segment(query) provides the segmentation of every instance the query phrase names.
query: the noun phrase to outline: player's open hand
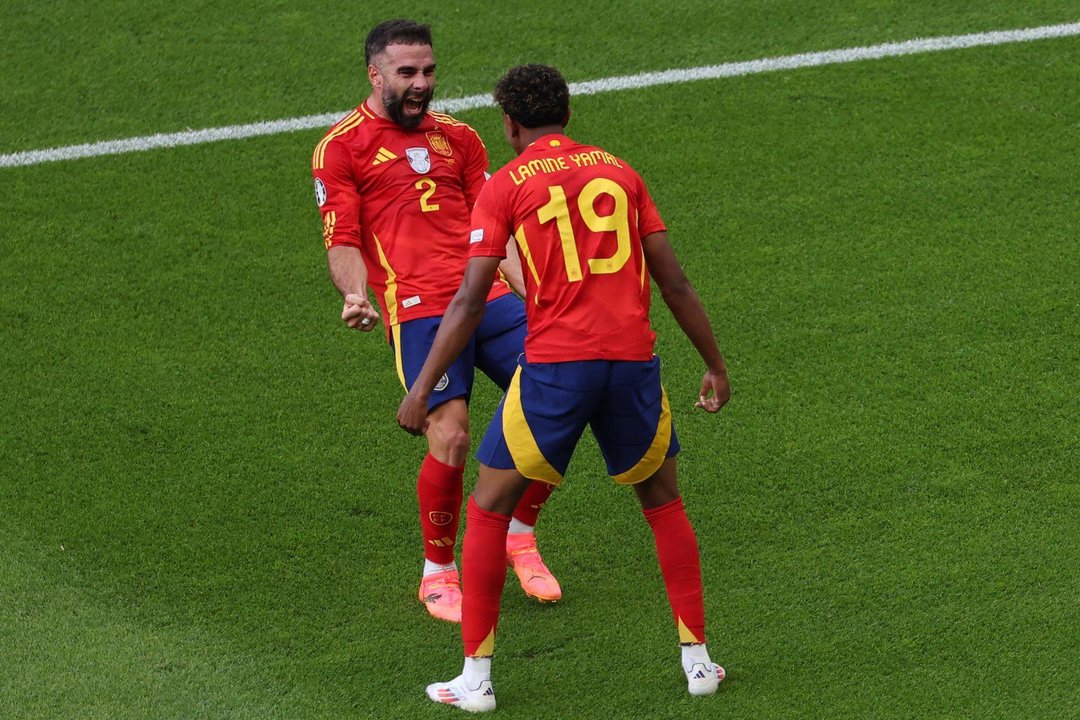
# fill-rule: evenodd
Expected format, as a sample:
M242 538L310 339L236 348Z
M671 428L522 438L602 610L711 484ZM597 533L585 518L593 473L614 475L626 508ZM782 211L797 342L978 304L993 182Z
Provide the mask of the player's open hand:
M699 393L699 399L695 406L714 414L729 401L731 393L726 367L717 372L706 371Z
M380 316L367 298L358 294L347 294L345 300L341 316L343 321L351 328L366 332L373 330L378 324Z
M413 435L422 435L426 433L428 423L427 416L428 412L427 401L419 399L410 392L401 402L396 418L400 427Z

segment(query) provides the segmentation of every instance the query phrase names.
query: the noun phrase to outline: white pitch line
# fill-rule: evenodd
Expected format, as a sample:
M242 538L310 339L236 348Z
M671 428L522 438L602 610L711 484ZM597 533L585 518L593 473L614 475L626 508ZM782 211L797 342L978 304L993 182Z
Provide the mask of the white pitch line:
M902 42L798 54L748 61L614 77L570 84L571 95L576 96L762 73L983 46L990 46L1080 35L1080 22L1031 28L912 40ZM0 168L33 165L49 162L118 154L284 133L329 126L351 110L287 119L147 136L0 155ZM452 113L494 106L490 95L485 94L438 101L433 105L442 112Z

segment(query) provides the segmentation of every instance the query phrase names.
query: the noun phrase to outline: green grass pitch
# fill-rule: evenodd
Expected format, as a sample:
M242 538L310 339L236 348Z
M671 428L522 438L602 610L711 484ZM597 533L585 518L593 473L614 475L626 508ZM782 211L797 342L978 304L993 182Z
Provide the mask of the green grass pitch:
M567 596L558 606L535 606L507 583L494 675L502 718L1080 718L1080 218L1075 165L1080 147L1080 40L1074 37L708 81L576 98L570 134L627 158L649 182L683 264L708 306L731 371L734 399L716 418L692 411L701 364L657 298L653 316L680 439L682 489L701 541L711 651L730 673L717 697L690 699L677 668L677 644L648 532L630 493L611 486L592 440L584 442L539 524L540 543ZM392 423L401 392L383 341L344 330L326 270L307 162L321 131L0 170L0 717L26 719L452 718L423 698L423 685L459 670L458 628L429 619L415 600L420 561L413 483L423 445ZM917 3L880 0L731 2L371 3L199 2L13 3L0 7L0 153L344 110L364 97L361 37L379 19L408 15L434 24L441 98L487 92L505 68L526 60L557 64L571 81L894 41L1078 21L1075 1ZM494 109L460 113L486 139L495 167L510 159ZM484 380L472 405L478 432L499 398Z

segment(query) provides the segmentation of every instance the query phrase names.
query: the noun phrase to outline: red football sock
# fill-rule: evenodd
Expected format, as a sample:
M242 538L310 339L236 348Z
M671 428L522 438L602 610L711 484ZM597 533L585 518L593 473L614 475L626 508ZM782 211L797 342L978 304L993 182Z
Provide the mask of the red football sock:
M658 558L668 597L679 632L681 643L705 643L705 625L699 549L695 533L686 514L681 496L668 503L643 512L654 534Z
M540 511L554 490L554 485L539 481L533 481L529 485L515 509L513 513L513 518L526 525L535 526Z
M503 587L506 575L505 545L510 517L481 509L470 496L467 505L467 519L462 558L462 583L463 593L462 616L462 632L465 656L492 656Z
M417 484L417 494L420 512L420 520L426 559L438 564L448 564L454 562L454 546L456 542L462 496L462 482L464 467L454 467L441 462L428 453L421 466Z

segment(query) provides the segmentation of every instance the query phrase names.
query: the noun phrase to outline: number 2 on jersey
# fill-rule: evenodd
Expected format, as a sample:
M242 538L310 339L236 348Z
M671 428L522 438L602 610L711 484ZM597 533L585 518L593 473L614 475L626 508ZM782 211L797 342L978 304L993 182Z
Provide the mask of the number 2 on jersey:
M440 207L438 203L429 202L436 191L436 185L435 181L429 178L422 178L416 182L414 186L416 189L424 191L420 199L420 205L422 212L431 212L438 211Z
M609 274L619 272L630 258L631 248L627 194L621 186L608 178L595 178L583 187L577 198L577 209L587 228L596 233L615 232L617 244L615 253L608 257L587 259L591 274ZM541 225L555 220L559 234L568 280L573 283L582 280L582 269L565 191L559 184L548 187L550 200L536 211ZM595 209L595 202L602 194L613 198L614 208L610 215L599 215Z

